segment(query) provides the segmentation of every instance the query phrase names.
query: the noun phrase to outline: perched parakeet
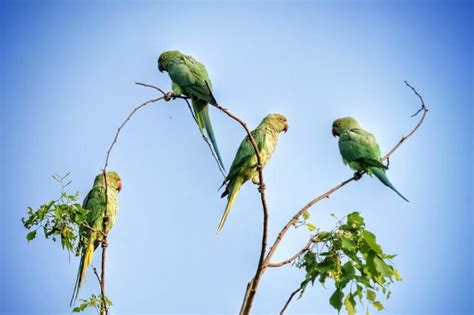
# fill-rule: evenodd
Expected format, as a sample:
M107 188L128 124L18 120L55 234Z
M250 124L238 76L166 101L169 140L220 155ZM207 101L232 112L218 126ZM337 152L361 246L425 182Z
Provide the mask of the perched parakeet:
M201 133L205 129L210 139L219 162L223 169L225 169L223 163L217 144L217 141L212 126L209 114L209 103L216 105L216 101L212 93L212 84L207 72L206 68L192 57L183 54L179 51L167 51L160 55L158 61L158 68L160 72L167 71L172 81L172 88L174 96L184 95L190 97L192 101L193 110Z
M93 254L103 238L102 231L107 235L113 225L117 215L118 209L118 193L122 187L120 176L115 172L106 172L107 192L107 201L106 198L106 190L103 172L96 176L93 186L83 201L83 207L86 211L88 227L81 225L79 232L80 237L78 251L81 256L78 272L73 294L71 301L71 305L77 299L80 289L86 278L88 268L92 262ZM106 215L109 219L106 226L106 231L103 230L103 219Z
M408 201L392 184L387 177L385 172L387 168L382 162L380 148L374 136L360 127L359 123L353 117L344 117L334 121L332 127L332 133L334 137L339 136L339 149L344 163L349 165L353 170L360 171L365 171L369 174L375 175L382 183L390 188L406 201Z
M259 176L257 168L257 156L250 140L248 136L246 136L239 147L228 174L224 182L227 186L225 191L221 197L228 195L228 201L225 210L218 227L218 234L224 226L227 217L241 187L247 180L251 179L254 184L259 184ZM270 159L272 154L276 148L280 132L287 132L288 128L288 123L286 118L280 114L268 114L262 121L258 127L251 132L260 153L262 165L263 167Z

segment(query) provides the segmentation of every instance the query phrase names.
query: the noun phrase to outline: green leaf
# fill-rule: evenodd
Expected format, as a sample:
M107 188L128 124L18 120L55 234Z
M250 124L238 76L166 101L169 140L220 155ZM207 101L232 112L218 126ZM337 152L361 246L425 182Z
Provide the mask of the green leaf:
M26 237L27 240L29 241L33 240L36 236L36 230L29 232Z
M363 289L361 285L357 284L357 289L355 293L356 293L358 297L360 302L362 303L363 293Z
M356 229L365 224L364 221L364 219L360 216L359 212L354 212L350 214L349 213L347 220L348 223L351 227Z
M304 211L302 214L304 220L308 220L310 217L310 213L308 211Z
M377 270L382 276L390 277L392 275L392 271L386 263L381 259L377 256L375 256L374 259L374 263Z
M377 276L378 273L376 268L375 265L374 260L376 255L374 251L371 250L368 254L366 260L366 266L368 271L373 277Z
M356 248L353 241L349 238L343 235L340 237L341 241L341 245L344 250L350 252L354 252Z
M343 265L343 270L344 270L346 275L350 276L354 276L355 274L355 269L351 262L349 261Z
M363 239L369 247L377 253L377 254L382 255L383 253L381 248L380 245L377 244L375 235L369 231L365 230L361 234Z
M306 225L309 231L313 231L316 230L316 227L311 223L306 223Z
M332 234L326 231L320 231L317 235L318 241L319 239L321 241L326 239Z
M319 270L322 272L328 272L336 268L336 262L329 256L322 261L322 262L317 265L318 270Z
M383 305L378 301L377 301L373 303L373 306L379 311L384 309Z
M343 292L341 290L337 289L331 296L329 300L330 304L337 310L340 311L340 310L342 306L342 300L344 296Z
M372 302L374 302L376 299L376 295L375 291L368 289L367 290L367 294L366 292L367 298L368 300Z
M344 305L348 315L354 315L356 311L355 307L356 303L352 295L353 294L348 294L344 300Z
M397 269L396 269L392 267L392 272L394 276L397 281L402 281L402 279Z

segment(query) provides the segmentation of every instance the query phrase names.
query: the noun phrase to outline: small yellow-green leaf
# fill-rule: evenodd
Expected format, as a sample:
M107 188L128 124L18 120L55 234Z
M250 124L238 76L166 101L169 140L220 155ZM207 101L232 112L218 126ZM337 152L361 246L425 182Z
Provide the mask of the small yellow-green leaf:
M373 305L378 311L379 309L379 311L384 309L383 305L378 301L377 301L373 303Z
M368 289L367 290L367 299L372 302L374 302L376 299L376 295L375 291Z
M344 305L346 310L348 314L349 315L354 315L356 311L355 306L356 303L351 294L348 294L344 300Z
M402 279L397 269L393 268L392 267L392 271L394 276L397 281L402 281Z
M308 220L310 217L310 213L308 211L304 211L302 214L304 220Z
M311 223L306 223L306 225L309 231L313 231L316 230L316 227Z

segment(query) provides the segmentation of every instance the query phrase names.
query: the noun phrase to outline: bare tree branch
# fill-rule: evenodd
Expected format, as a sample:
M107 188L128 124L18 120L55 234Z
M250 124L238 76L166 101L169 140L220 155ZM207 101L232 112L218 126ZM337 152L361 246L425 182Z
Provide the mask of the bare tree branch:
M290 303L295 295L301 291L301 288L299 288L297 289L291 293L287 301L280 312L280 315L283 315Z
M291 257L283 261L276 263L272 263L270 261L267 265L267 267L272 268L276 267L280 267L287 264L291 263L297 259L309 250L310 246L313 244L315 236L313 235L312 235L309 240L308 242L301 250Z
M100 284L101 284L101 280L96 268L97 267L93 267L93 271L99 283Z
M107 234L107 226L110 220L109 215L107 212L108 202L109 204L108 195L108 186L106 174L108 164L111 152L118 140L118 138L122 130L127 123L137 111L148 105L164 99L164 95L160 97L146 101L133 109L119 127L116 132L114 138L107 151L104 166L102 172L104 180L105 192L105 214L103 218L102 231L103 229L101 244L102 251L101 258L101 274L100 279L95 268L94 267L94 271L100 283L101 296L102 300L100 312L103 315L109 315L105 292L105 288L106 280L105 282L106 262L106 252L108 245ZM136 83L144 86L152 87L148 85L140 83ZM164 94L162 90L156 87L153 88L158 90Z
M220 172L224 178L225 180L226 176L225 172L223 169L210 143L208 138L202 133L201 134L203 139L206 143L210 149L211 153L217 164ZM167 96L172 94L170 93L171 92L167 93L162 89L154 85L149 84L140 82L135 82L135 84L145 87L148 87L156 90L160 92L165 100L168 101ZM196 124L198 124L196 118L189 102L189 97L184 96L180 95L172 95L170 99L183 99L186 103Z
M154 103L164 99L164 96L160 96L162 97L151 99L141 104L133 109L127 117L122 123L117 130L114 138L107 152L106 158L103 170L105 171L108 165L110 154L115 144L116 144L121 131L134 114L142 108L152 103ZM143 84L139 83L141 84L139 85L145 85Z
M246 123L237 116L216 102L216 104L211 104L236 121L244 128L255 151L257 156L257 168L259 176L259 185L258 189L260 194L263 211L263 231L260 255L259 261L257 267L256 273L252 280L248 284L244 299L241 307L240 314L249 314L252 307L255 294L262 274L265 268L264 262L267 244L268 226L268 209L265 196L265 186L263 174L263 168L261 156L254 138Z
M286 224L280 232L266 257L265 262L268 266L273 265L271 266L278 267L286 264L284 263L297 258L297 254L282 263L276 264L270 263L271 258L283 237L294 222L296 222L301 215L316 203L324 199L329 198L331 194L338 190L350 182L356 180L358 176L361 176L366 173L362 171L359 175L355 175L339 184L328 191L312 200L293 216L291 220ZM422 117L416 125L407 135L403 136L399 142L382 158L382 161L387 160L388 164L391 156L401 145L403 143L414 134L424 121L428 110L421 95L407 81L403 81L407 86L412 89L415 94L421 100L421 107L412 117L416 116L418 113L423 112ZM295 294L299 292L302 289L296 289L290 296L280 313L282 315L290 303ZM300 252L296 253L298 254L305 249L303 248Z

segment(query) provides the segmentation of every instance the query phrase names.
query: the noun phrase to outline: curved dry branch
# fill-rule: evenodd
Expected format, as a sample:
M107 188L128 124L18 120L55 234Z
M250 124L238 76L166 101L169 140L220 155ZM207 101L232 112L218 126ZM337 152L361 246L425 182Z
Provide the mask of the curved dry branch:
M142 108L152 103L154 103L163 99L164 99L164 95L158 98L151 99L141 104L133 109L127 117L122 123L117 130L113 140L109 147L107 151L105 162L103 170L105 171L108 165L110 154L112 150L117 142L119 136L123 128L131 118L134 114ZM146 86L148 86L141 83L135 83L137 84Z
M291 219L283 228L278 235L274 243L270 249L268 254L265 260L266 263L269 263L271 258L279 244L281 240L288 230L298 219L302 214L314 205L320 201L324 199L329 198L331 194L343 187L352 181L356 180L356 176L353 176L319 196L315 198L309 202L291 218ZM421 106L415 115L418 113L423 112L422 117L414 128L407 135L403 136L399 142L382 158L383 161L388 159L401 145L403 143L414 134L419 127L420 127L424 120L428 111L422 98L414 88L409 84L405 80L405 84L412 89L419 98L421 102ZM361 172L360 175L362 176L366 172Z
M210 104L217 108L231 118L239 123L245 130L256 153L257 159L257 167L259 178L259 182L258 189L260 194L263 211L263 231L260 256L255 275L248 285L242 306L241 311L242 314L248 314L250 311L259 281L264 269L264 263L266 251L268 230L268 209L265 194L265 185L264 181L262 159L256 142L252 134L245 121L244 121L224 107L215 102L215 104ZM166 100L179 98L185 100L189 108L191 109L188 101L189 98L185 96L176 96L171 93L165 93L162 89L150 84L136 82L136 84L146 87L153 88L163 94L162 98ZM203 138L208 145L211 151L213 156L217 163L221 172L225 179L225 174L221 168L212 148L206 137L203 134ZM115 139L108 152L106 163L107 164L109 153L116 141ZM193 118L196 119L193 114ZM119 132L121 128L117 131ZM116 139L118 134L117 132Z
M309 250L314 241L315 236L313 235L312 235L309 240L308 242L301 250L291 257L283 261L276 263L269 262L267 265L267 267L271 268L280 267L287 264L291 263L300 257L304 254Z
M287 264L298 258L303 252L307 251L309 247L307 245L299 252L290 258L281 263L275 264L270 262L271 258L282 239L288 230L298 219L302 214L315 204L324 199L329 198L331 194L338 190L350 182L358 179L355 174L354 176L344 181L323 194L317 197L308 203L299 211L291 219L280 232L266 257L265 262L268 266L279 267ZM421 95L417 92L415 88L406 81L404 82L415 94L421 101L421 108L414 114L410 117L414 117L421 112L423 113L420 119L413 129L406 135L402 137L400 141L382 158L383 161L387 160L387 164L391 156L401 145L403 143L415 133L424 121L428 110ZM300 288L291 293L289 298L283 308L280 314L284 313L293 298L295 294L299 292ZM357 176L362 176L366 172L360 172Z
M224 107L217 103L212 105L214 106L239 123L244 128L255 151L257 156L257 168L259 176L259 189L263 211L263 231L260 255L256 273L252 280L248 282L247 288L240 311L240 314L249 314L253 304L253 300L262 274L265 268L264 263L267 245L268 225L268 209L265 196L265 186L263 174L263 168L261 156L254 138L246 123L244 121Z
M280 312L280 315L283 315L287 308L291 302L295 295L301 291L301 288L299 288L297 289L291 293L287 301Z
M99 277L95 268L94 267L94 271L100 283L100 286L102 302L100 313L103 314L108 315L108 309L105 292L105 287L106 257L106 251L108 246L107 233L106 233L109 220L106 210L105 212L106 214L103 219L103 223L102 227L104 232L102 237L101 244L102 249L101 258L101 273L100 277ZM147 101L134 108L122 123L117 130L115 134L114 138L107 151L104 166L102 172L104 178L105 192L105 206L107 210L108 203L108 187L106 173L107 168L111 152L118 140L119 135L124 127L134 114L142 108L150 104L164 99L164 93L160 88L153 87L163 93L163 96L153 99ZM136 83L140 85L149 86L148 85Z

